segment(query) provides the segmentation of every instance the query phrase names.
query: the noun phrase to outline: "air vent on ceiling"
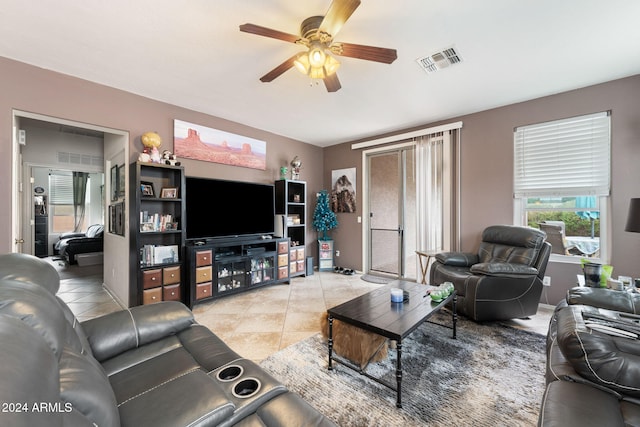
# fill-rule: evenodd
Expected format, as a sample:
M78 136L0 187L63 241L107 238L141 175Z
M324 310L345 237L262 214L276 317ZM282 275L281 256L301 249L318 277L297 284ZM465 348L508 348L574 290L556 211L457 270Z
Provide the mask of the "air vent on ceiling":
M460 63L462 59L454 47L450 47L434 54L419 58L416 60L421 67L428 73L432 73L455 64Z
M57 152L57 157L58 163L70 164L77 165L98 166L102 166L104 161L103 157L97 156L84 154L65 152Z

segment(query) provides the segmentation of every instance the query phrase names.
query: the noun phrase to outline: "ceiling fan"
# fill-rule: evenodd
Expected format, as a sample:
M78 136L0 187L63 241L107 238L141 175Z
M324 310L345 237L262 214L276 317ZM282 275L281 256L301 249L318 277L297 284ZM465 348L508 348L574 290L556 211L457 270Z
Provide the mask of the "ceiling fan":
M391 49L333 41L336 35L362 1L358 0L333 0L325 16L313 16L306 19L301 24L299 36L248 23L239 26L240 31L281 40L306 46L307 50L294 55L260 78L261 82L270 82L294 66L302 73L314 79L322 79L328 92L334 92L340 89L341 85L336 73L340 63L333 55L342 56L390 64L398 57L395 49Z

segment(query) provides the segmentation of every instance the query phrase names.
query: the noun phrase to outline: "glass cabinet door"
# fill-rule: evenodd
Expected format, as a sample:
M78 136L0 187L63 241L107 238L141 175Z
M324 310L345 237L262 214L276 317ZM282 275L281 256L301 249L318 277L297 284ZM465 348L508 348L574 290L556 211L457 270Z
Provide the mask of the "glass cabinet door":
M218 280L217 285L217 289L218 293L221 293L241 288L246 286L247 264L246 260L242 259L238 260L229 260L216 263L217 269L217 276Z
M251 259L251 284L256 285L261 283L265 281L270 281L275 278L274 273L275 255L270 255Z

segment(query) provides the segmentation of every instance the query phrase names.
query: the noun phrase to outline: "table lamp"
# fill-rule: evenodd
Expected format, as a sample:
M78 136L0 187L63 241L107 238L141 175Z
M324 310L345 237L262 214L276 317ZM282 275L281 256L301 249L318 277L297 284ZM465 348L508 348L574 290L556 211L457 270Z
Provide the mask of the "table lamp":
M630 201L627 220L625 228L625 231L629 232L633 232L640 233L640 198L632 198Z
M627 220L625 228L625 231L630 232L640 232L640 198L631 198L630 202ZM640 286L640 279L634 279L636 292Z

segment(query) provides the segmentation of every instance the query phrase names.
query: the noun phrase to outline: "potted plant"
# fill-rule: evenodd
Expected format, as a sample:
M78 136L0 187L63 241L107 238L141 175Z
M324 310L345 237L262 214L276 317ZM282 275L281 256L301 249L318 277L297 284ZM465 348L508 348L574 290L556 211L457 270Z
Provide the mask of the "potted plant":
M334 228L338 225L336 214L331 210L329 202L329 196L326 190L321 190L317 196L317 202L313 217L313 226L319 234L318 238L319 248L318 256L319 254L318 271L328 271L333 269L333 241L327 237L327 231ZM319 235L322 231L322 236Z

